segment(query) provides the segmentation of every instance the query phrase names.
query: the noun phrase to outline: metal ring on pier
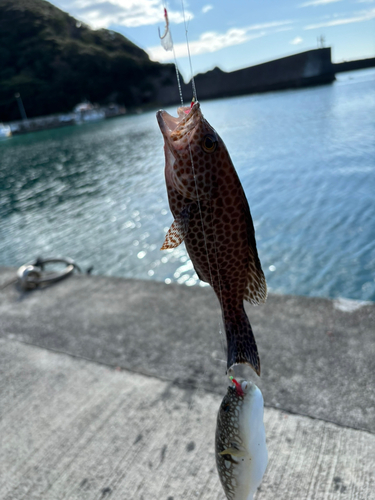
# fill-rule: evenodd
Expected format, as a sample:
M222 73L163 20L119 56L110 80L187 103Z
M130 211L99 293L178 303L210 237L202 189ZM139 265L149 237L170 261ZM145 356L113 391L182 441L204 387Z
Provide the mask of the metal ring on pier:
M20 267L17 272L17 277L21 286L24 290L33 289L39 286L45 286L59 281L71 275L76 268L80 272L82 271L77 264L70 258L46 258L48 259L39 258L34 261ZM62 263L67 265L62 271L46 273L44 271L44 265L53 263Z

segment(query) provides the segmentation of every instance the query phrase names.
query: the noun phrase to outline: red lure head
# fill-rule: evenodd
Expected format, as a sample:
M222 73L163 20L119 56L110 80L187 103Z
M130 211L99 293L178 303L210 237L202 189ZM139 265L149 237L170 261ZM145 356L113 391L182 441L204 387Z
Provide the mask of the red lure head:
M230 380L234 383L236 390L236 392L239 397L243 397L244 396L244 392L242 388L240 383L235 379L231 375Z

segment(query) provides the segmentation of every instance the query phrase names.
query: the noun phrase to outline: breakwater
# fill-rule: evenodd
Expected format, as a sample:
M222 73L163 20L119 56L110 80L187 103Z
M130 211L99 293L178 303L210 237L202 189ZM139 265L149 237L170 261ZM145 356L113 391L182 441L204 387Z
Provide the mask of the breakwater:
M371 58L369 58L357 60L349 61L344 61L340 63L334 63L333 66L335 73L350 71L365 69L375 67L375 57Z
M199 96L200 100L235 96L277 90L303 87L330 83L335 80L334 66L331 61L331 47L308 51L227 73L217 68L203 74L198 74L195 78L196 85L199 90ZM175 85L160 88L158 98L163 103L171 104L175 102ZM191 84L182 85L183 96L186 101L191 100Z
M210 71L195 76L195 83L199 91L199 99L204 100L304 87L332 83L335 79L335 74L340 72L375 67L375 58L344 62L335 64L331 60L331 48L327 47L303 52L228 73L217 67ZM67 126L89 121L117 116L125 114L126 109L116 104L111 106L93 110L85 115L73 113L45 116L24 120L20 120L9 123L13 135ZM151 107L162 107L174 104L180 100L177 86L174 78L166 78L164 82L158 81L155 85L154 93L147 105L147 110ZM191 83L186 84L182 82L182 92L184 100L188 102L191 100ZM138 113L143 109L139 107L132 110Z

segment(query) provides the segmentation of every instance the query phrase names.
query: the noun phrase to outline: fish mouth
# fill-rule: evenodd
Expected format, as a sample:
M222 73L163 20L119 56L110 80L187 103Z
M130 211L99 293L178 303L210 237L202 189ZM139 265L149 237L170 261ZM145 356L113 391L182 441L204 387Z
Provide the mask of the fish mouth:
M174 117L167 112L163 110L158 111L156 115L159 126L167 145L168 144L172 151L182 149L186 146L186 139L191 133L202 117L199 102L195 102L193 106L179 107L177 110L178 117Z
M250 381L243 380L240 382L235 381L235 383L232 379L232 382L236 385L232 385L228 387L236 396L240 396L245 397L249 394L253 392L255 388L255 384Z

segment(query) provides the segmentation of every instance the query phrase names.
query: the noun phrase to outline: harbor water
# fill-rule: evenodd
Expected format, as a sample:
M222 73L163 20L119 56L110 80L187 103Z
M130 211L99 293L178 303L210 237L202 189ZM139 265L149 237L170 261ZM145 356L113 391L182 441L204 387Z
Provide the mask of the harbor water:
M246 193L254 221L259 254L271 292L326 297L341 297L375 301L375 70L367 70L340 74L332 85L289 91L267 93L201 103L203 114L225 141ZM78 126L68 127L4 139L0 143L0 266L19 266L40 256L70 256L83 268L93 267L93 273L178 283L193 286L201 286L183 245L171 251L160 252L166 232L173 220L169 210L164 179L163 140L153 112ZM176 115L176 108L167 110Z

